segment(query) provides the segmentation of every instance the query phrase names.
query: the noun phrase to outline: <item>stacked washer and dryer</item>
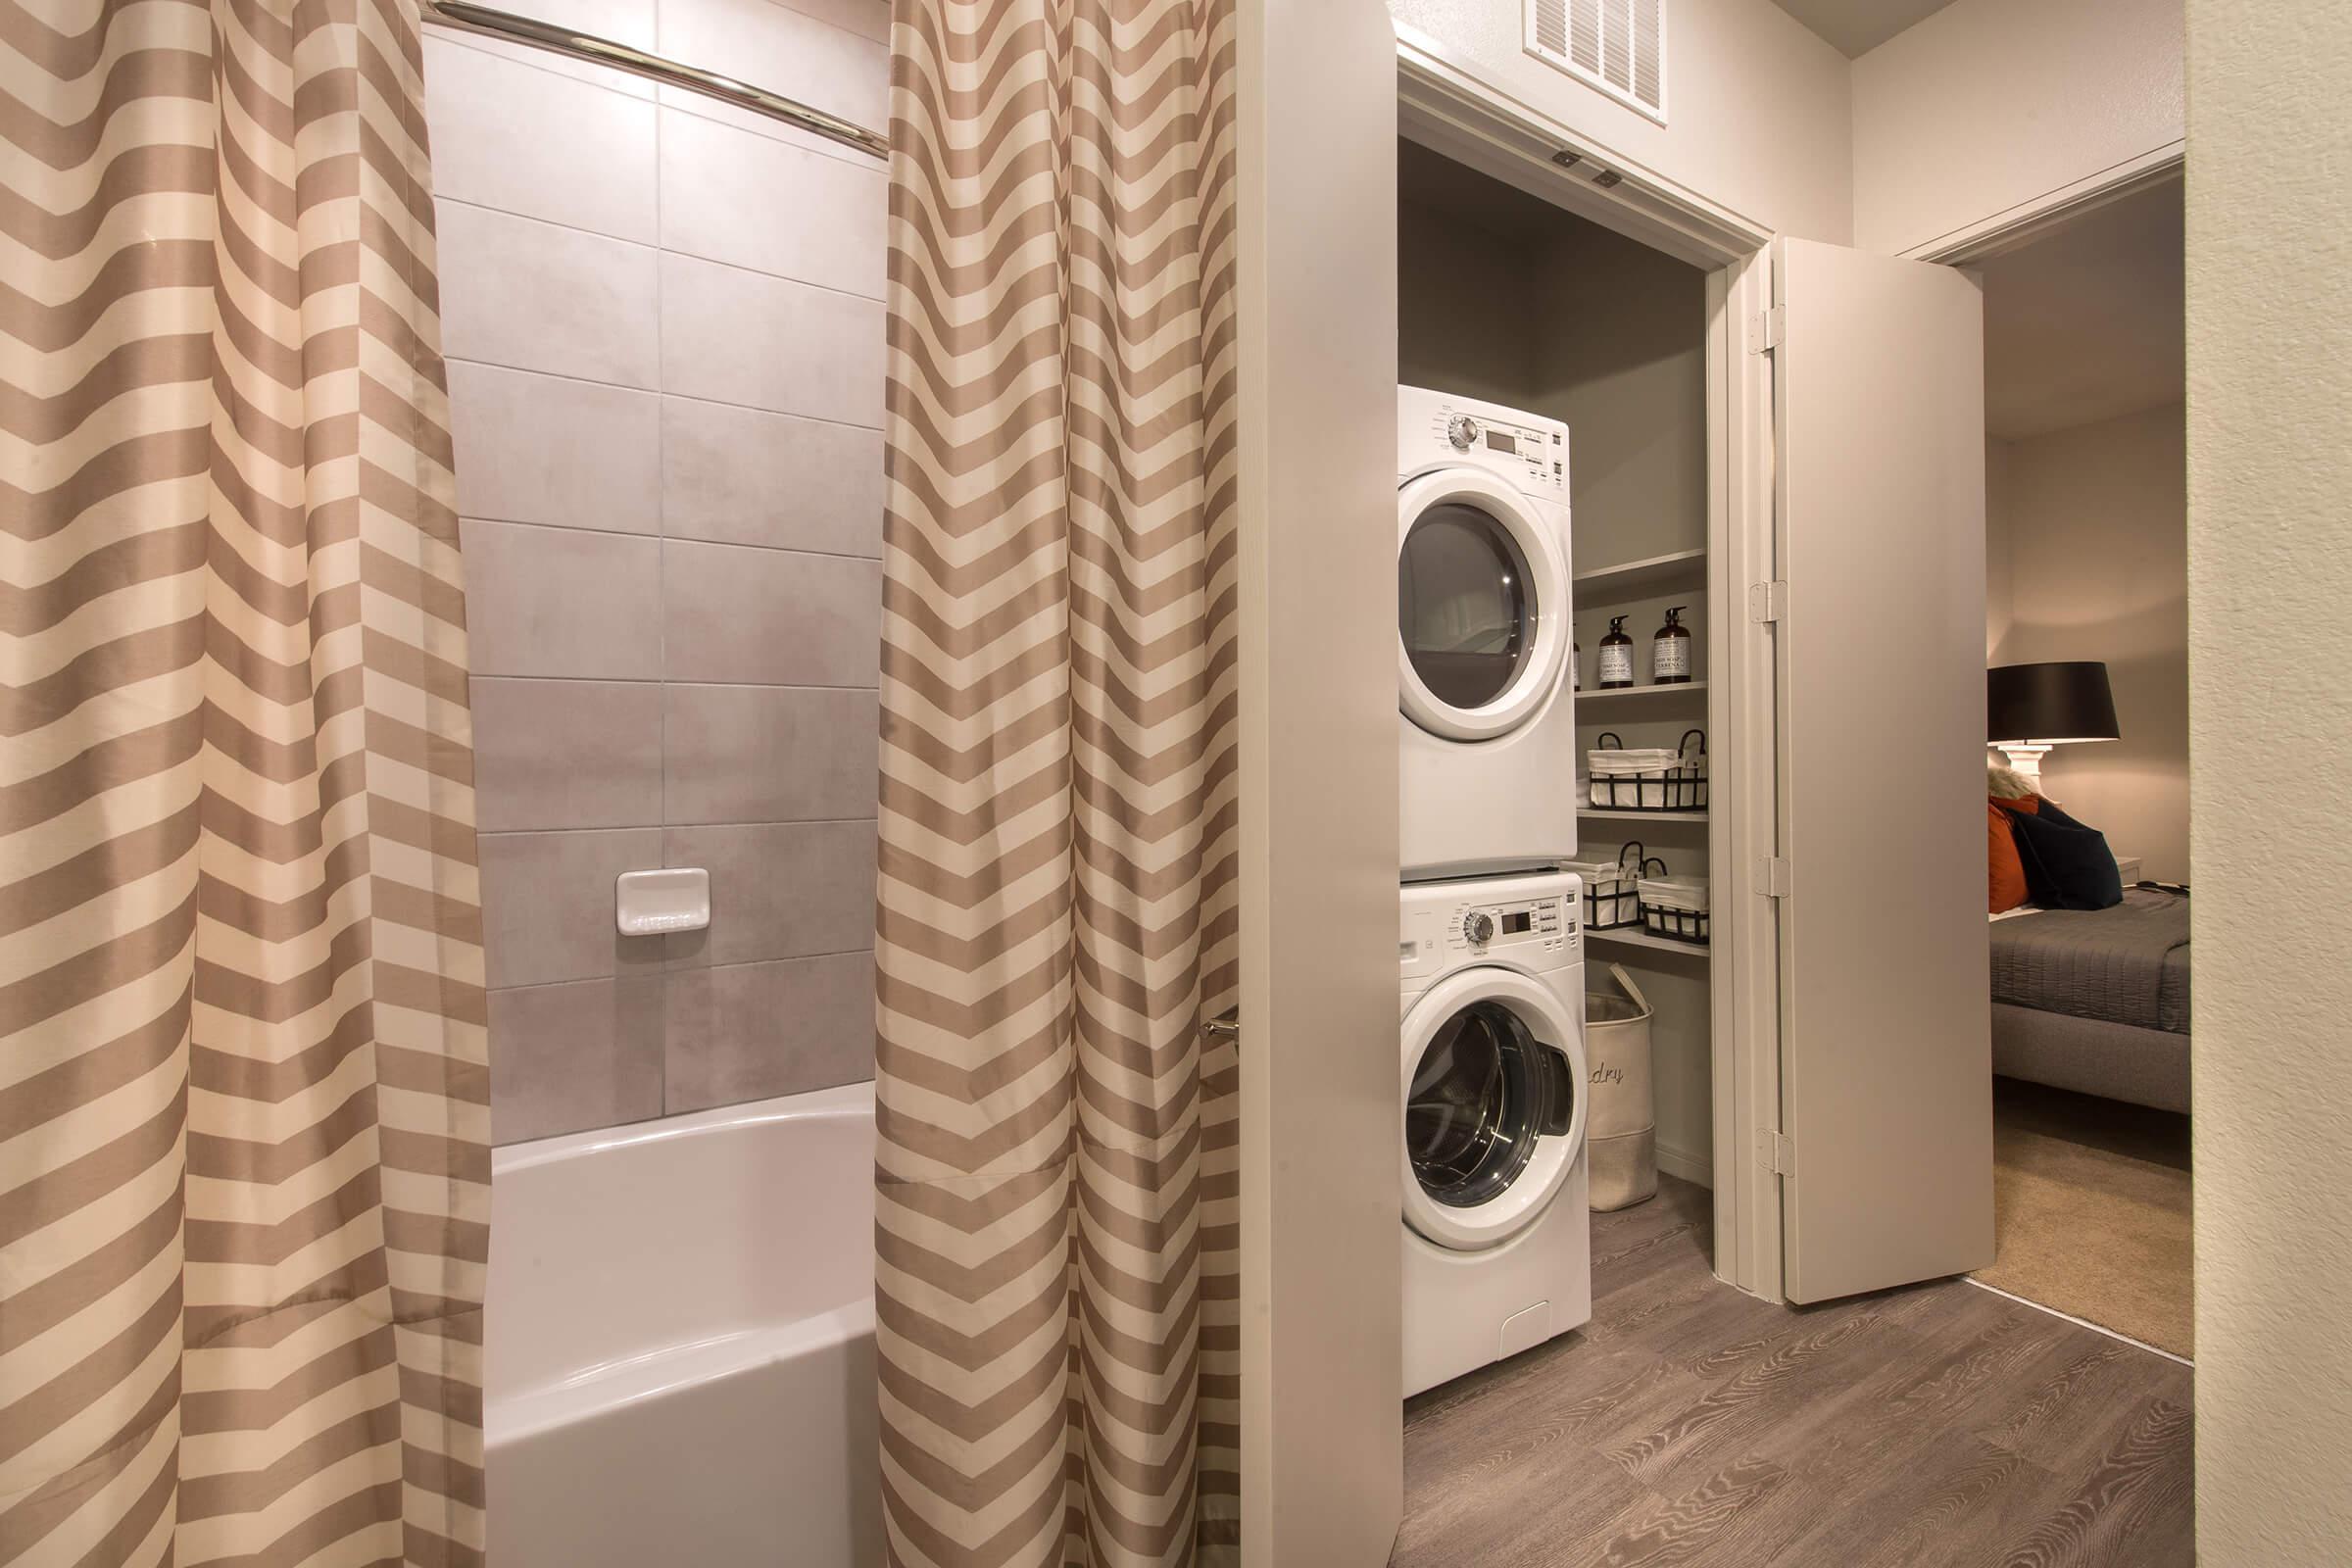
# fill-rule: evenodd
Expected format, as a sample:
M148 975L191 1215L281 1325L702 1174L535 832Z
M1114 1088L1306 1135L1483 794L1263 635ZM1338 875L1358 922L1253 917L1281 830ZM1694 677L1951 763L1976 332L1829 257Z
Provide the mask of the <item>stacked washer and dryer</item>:
M1577 851L1567 428L1557 421L1436 391L1398 388L1398 668L1401 761L1400 930L1405 1393L1415 1394L1581 1326L1592 1312L1580 879L1556 869Z

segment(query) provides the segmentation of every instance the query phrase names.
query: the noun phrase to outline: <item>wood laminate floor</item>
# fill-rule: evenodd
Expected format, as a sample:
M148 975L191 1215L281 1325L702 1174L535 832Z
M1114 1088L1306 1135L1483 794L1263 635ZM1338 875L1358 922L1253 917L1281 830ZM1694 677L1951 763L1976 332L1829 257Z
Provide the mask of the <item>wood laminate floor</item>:
M1711 1278L1708 1193L1667 1176L1655 1200L1593 1220L1594 1317L1585 1330L1408 1401L1405 1426L1406 1508L1395 1568L1694 1564L1707 1568L2166 1568L2193 1563L2189 1368L1956 1280L1797 1310L1761 1302Z

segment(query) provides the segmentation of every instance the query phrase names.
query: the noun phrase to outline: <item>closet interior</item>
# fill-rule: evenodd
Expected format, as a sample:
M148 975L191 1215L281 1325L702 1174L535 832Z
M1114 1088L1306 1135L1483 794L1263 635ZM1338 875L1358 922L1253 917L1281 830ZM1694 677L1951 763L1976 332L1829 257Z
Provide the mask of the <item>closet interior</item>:
M1579 757L1607 735L1629 748L1711 746L1720 729L1721 662L1710 640L1727 612L1710 586L1706 397L1706 275L1699 270L1406 139L1399 143L1399 381L1481 399L1565 421L1570 427L1570 493ZM1612 965L1622 965L1650 1004L1658 1161L1662 1171L1712 1187L1712 1045L1717 1009L1716 954L1725 950L1737 905L1716 888L1707 944L1651 934L1639 923L1587 931L1586 988L1613 993ZM1646 861L1651 874L1712 878L1710 839L1722 843L1710 810L1624 810L1592 806L1582 766L1556 786L1579 799L1579 861ZM1673 608L1690 633L1688 682L1658 685L1653 678L1653 639ZM1616 616L1632 640L1632 687L1599 690L1599 648ZM1709 788L1721 791L1728 770L1716 761Z

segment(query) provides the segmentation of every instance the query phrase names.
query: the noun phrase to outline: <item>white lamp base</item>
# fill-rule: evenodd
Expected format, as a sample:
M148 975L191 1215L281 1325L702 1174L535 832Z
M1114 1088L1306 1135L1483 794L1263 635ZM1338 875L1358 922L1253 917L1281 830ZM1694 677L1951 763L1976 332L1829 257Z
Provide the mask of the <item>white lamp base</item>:
M2041 760L2052 748L2045 744L2020 743L1995 743L1995 748L2006 755L2013 769L2032 785L2036 796L2041 793L2040 782Z

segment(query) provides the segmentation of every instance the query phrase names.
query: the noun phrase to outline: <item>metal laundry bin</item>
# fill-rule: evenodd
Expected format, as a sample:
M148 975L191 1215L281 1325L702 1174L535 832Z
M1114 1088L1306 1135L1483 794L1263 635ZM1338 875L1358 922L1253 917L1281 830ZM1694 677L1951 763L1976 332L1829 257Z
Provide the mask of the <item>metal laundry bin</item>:
M1634 1205L1654 1196L1658 1188L1650 1028L1653 1011L1623 966L1611 964L1608 969L1625 996L1587 992L1586 1047L1589 1069L1587 1142L1591 1208L1600 1212Z

